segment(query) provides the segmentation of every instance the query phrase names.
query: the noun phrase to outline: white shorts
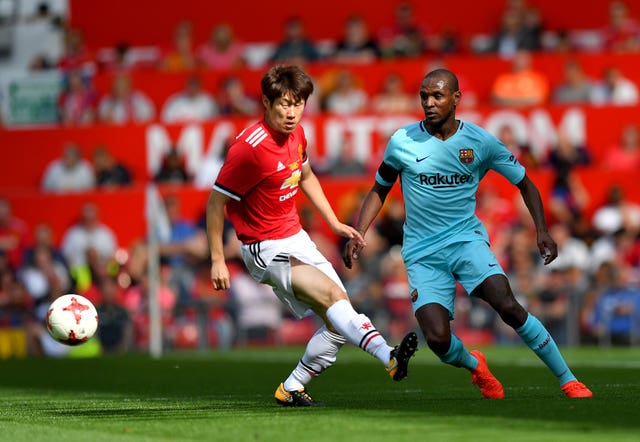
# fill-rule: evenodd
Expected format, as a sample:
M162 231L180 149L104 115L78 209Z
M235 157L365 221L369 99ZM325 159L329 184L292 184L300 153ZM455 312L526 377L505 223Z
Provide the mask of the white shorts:
M301 318L312 313L309 305L296 299L293 290L291 282L291 268L290 257L294 257L300 261L317 268L329 277L341 288L346 291L343 284L332 265L318 250L315 244L303 229L296 234L287 238L276 240L268 240L241 246L242 258L251 276L257 281L271 286L277 296L291 311L297 318Z

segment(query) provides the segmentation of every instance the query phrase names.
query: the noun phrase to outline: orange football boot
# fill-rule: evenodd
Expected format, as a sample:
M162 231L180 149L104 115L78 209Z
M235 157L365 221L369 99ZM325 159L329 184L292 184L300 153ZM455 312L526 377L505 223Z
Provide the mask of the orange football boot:
M576 380L570 381L561 386L562 391L570 398L589 398L593 396L593 393L582 383Z
M483 396L488 399L504 399L504 392L503 387L501 384L490 371L487 364L485 356L478 350L474 350L470 352L479 361L476 369L471 371L472 377L472 383L478 386Z

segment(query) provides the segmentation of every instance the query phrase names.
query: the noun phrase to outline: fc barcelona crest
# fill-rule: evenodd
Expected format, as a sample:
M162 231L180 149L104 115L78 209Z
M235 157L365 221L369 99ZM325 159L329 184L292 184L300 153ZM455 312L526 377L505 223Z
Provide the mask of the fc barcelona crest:
M474 159L474 153L473 149L460 149L459 152L459 159L461 163L465 164L469 164L473 163Z

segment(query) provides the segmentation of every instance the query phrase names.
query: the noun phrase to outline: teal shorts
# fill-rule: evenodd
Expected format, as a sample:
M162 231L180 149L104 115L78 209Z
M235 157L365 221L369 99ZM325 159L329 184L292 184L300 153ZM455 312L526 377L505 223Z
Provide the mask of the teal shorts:
M411 299L414 312L425 304L434 303L440 304L448 310L450 319L454 319L454 303L456 292L456 280L460 283L469 294L489 276L504 273L496 257L484 239L454 243L446 246L436 252L407 265L407 271L411 294Z

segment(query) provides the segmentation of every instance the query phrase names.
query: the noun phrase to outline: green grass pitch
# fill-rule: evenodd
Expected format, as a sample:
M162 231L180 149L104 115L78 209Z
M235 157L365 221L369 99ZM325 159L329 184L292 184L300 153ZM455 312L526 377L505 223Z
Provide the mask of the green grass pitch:
M91 359L33 359L0 361L0 441L7 441L333 441L539 441L640 441L640 348L599 349L595 348L563 349L572 371L594 391L593 399L569 400L562 394L554 377L528 349L520 347L493 347L484 349L492 371L504 383L506 398L502 401L486 401L471 383L468 372L441 364L422 343L420 349L412 361L408 378L401 382L391 381L378 361L351 346L345 346L333 367L311 383L309 389L316 399L327 403L324 408L302 409L281 408L275 404L273 393L278 384L287 376L302 354L302 348L253 349L224 352L171 354L156 360L140 355Z

